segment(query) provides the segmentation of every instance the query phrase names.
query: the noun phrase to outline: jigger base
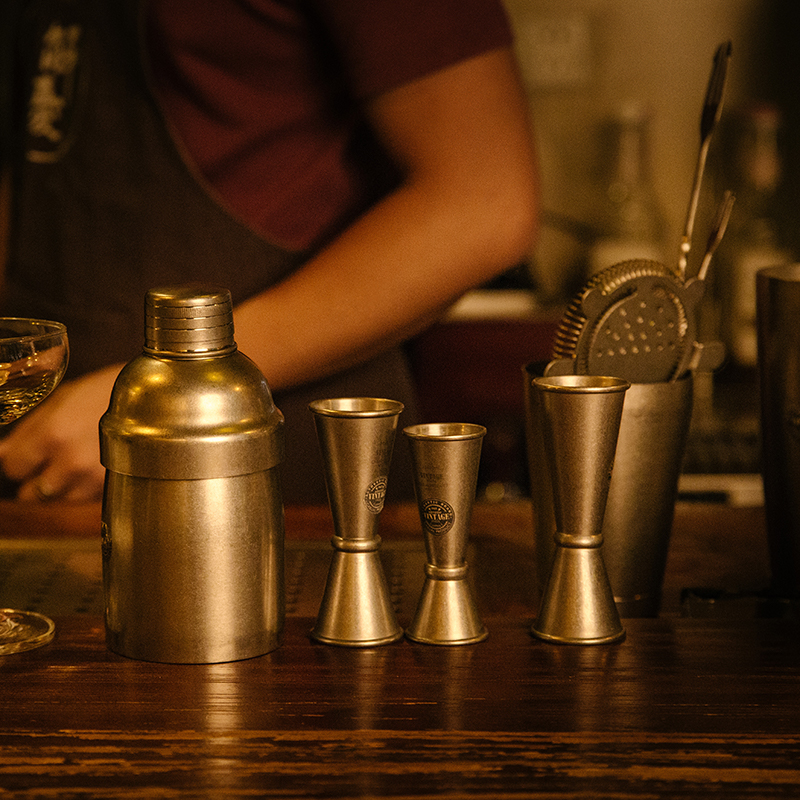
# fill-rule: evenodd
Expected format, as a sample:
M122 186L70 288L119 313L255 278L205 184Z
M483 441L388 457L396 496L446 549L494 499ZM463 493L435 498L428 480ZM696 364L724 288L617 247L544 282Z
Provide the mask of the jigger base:
M341 647L362 648L366 648L380 646L393 643L402 638L403 634L402 630L395 634L381 639L359 640L347 640L335 638L328 638L312 629L309 635L314 640L321 644L332 645Z
M538 638L552 643L594 645L618 642L626 637L613 596L599 547L566 547L558 546L556 551L550 577L544 593L538 618L531 628L531 633Z
M325 591L316 624L310 634L312 639L326 644L350 647L371 647L390 643L399 640L404 634L396 619L378 551L346 552L334 550Z
M478 616L469 585L463 580L439 580L427 577L422 591L413 622L406 632L406 638L416 642L435 645L463 645L481 642L488 637L488 632Z
M551 643L571 645L597 645L617 643L622 641L627 637L624 628L621 632L604 637L596 638L586 638L582 639L565 637L545 633L537 630L534 624L531 628L531 634L537 638Z

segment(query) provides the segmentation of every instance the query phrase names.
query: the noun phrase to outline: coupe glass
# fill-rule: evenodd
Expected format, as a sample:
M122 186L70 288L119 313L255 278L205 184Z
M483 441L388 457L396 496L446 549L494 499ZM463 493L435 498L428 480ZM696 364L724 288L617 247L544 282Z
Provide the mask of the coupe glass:
M66 370L69 353L66 327L61 323L41 320L0 317L0 425L11 423L44 400L60 382ZM53 638L55 627L50 619L35 612L0 608L0 655L24 651L46 644Z

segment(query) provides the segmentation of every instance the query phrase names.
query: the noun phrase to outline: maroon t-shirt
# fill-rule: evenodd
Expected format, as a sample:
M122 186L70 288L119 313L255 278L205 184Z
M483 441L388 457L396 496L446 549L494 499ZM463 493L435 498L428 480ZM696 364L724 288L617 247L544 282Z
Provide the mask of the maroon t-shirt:
M365 204L367 169L357 143L363 123L359 106L364 100L475 55L511 43L507 17L498 0L151 0L148 33L154 87L177 139L219 200L253 229L275 243L292 250L314 249Z

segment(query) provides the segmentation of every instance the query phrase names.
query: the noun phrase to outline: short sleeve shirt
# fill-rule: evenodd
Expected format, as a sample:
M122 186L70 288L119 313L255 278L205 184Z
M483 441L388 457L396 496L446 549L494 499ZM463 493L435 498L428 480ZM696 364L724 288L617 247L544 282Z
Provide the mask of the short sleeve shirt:
M360 160L364 122L360 108L368 99L460 61L511 43L511 32L500 0L150 0L148 22L148 60L155 90L171 128L186 157L221 203L258 233L289 250L312 250L364 206L368 188L366 160Z

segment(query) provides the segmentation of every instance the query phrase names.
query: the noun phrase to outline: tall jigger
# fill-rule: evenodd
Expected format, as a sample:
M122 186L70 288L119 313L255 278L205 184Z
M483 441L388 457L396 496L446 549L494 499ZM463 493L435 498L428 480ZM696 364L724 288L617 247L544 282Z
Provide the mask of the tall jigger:
M370 647L395 641L404 634L397 622L379 554L381 540L377 533L379 514L383 508L398 419L404 405L398 401L378 398L356 397L318 400L309 405L314 416L335 532L332 538L333 554L324 593L316 623L311 633L312 638L324 643L355 647Z
M414 618L405 635L410 639L428 644L447 645L463 645L481 641L489 635L480 618L467 578L466 545L476 490L482 441L487 429L479 425L455 423L410 426L403 430L410 443L416 496L425 542L427 557L425 580Z
M534 378L541 415L545 446L552 481L556 524L556 550L549 578L532 632L536 637L553 642L577 644L601 644L617 641L625 637L602 556L602 528L625 393L631 384L618 378L579 375Z

